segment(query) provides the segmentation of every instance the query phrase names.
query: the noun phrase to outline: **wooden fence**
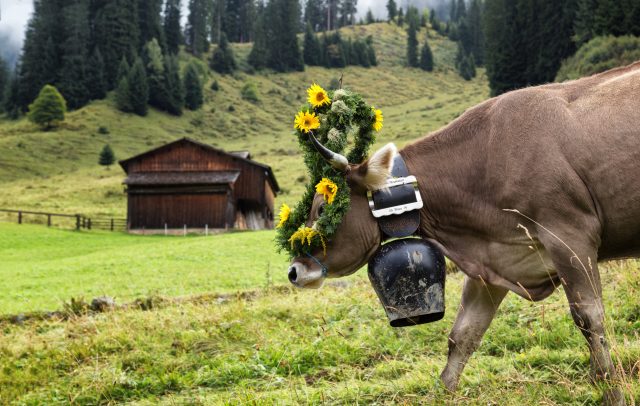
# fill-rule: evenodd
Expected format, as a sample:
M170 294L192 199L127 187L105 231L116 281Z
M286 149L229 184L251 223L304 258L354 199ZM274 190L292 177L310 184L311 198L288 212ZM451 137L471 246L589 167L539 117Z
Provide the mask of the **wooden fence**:
M126 231L127 227L127 219L103 217L95 217L91 218L80 214L66 214L7 209L0 209L0 213L4 213L5 219L20 224L36 224L47 225L48 227L73 228L77 230L85 229L89 230L94 229L112 231Z

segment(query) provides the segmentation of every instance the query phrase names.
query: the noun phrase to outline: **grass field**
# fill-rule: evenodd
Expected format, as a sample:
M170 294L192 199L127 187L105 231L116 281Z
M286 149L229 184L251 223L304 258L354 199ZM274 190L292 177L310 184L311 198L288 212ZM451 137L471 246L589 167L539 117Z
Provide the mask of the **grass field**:
M0 314L57 309L72 297L90 300L95 297L105 295L116 297L119 302L131 301L135 298L153 296L180 296L208 292L225 293L265 286L269 284L286 282L286 257L275 253L272 247L273 231L241 232L205 237L132 236L120 233L63 231L40 226L0 223L0 279L11 282L0 284Z
M175 303L165 303L147 311L130 309L74 318L68 321L27 321L24 325L0 324L0 355L4 362L0 372L0 403L31 404L214 404L483 404L509 405L558 404L593 405L600 403L600 392L588 382L588 353L583 337L572 323L562 291L540 304L531 303L509 294L478 352L471 358L457 394L448 394L437 380L446 359L447 336L459 301L462 274L449 275L446 296L448 310L445 319L432 324L402 329L390 328L372 289L362 277L350 278L339 284L330 284L319 291L302 291L287 287L260 289L256 295L223 300L206 297ZM603 272L611 343L616 364L624 377L623 385L631 404L640 402L640 301L640 277L636 262L609 264Z

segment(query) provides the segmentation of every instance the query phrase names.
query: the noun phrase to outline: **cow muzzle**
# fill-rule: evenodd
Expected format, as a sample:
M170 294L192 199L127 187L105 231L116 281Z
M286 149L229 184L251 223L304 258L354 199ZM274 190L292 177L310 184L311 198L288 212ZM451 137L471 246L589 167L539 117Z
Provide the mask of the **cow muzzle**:
M290 266L288 270L288 277L290 282L297 287L302 288L317 289L321 287L326 277L325 273L320 265L313 263L306 264L306 261L300 260L295 260Z

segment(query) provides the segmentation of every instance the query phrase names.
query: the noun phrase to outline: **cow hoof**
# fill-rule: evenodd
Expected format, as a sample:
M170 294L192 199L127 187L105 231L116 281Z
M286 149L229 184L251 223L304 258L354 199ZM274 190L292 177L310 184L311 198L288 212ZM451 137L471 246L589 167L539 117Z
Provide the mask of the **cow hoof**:
M606 406L622 406L626 405L625 399L620 389L610 389L605 391L602 404Z
M446 370L444 371L443 371L440 377L442 382L445 386L446 390L453 393L457 390L458 380L457 378L453 377L448 374Z

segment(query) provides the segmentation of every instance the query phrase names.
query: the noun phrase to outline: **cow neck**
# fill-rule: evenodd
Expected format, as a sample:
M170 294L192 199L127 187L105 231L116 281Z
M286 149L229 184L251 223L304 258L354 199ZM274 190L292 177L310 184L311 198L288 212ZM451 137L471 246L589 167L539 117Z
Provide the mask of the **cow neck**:
M376 219L383 235L383 244L386 240L408 237L414 235L420 226L420 207L398 214L385 215ZM416 192L412 184L400 185L372 192L370 200L376 208L383 208L396 207L416 202ZM391 180L411 176L403 158L399 153L395 155L391 172Z

